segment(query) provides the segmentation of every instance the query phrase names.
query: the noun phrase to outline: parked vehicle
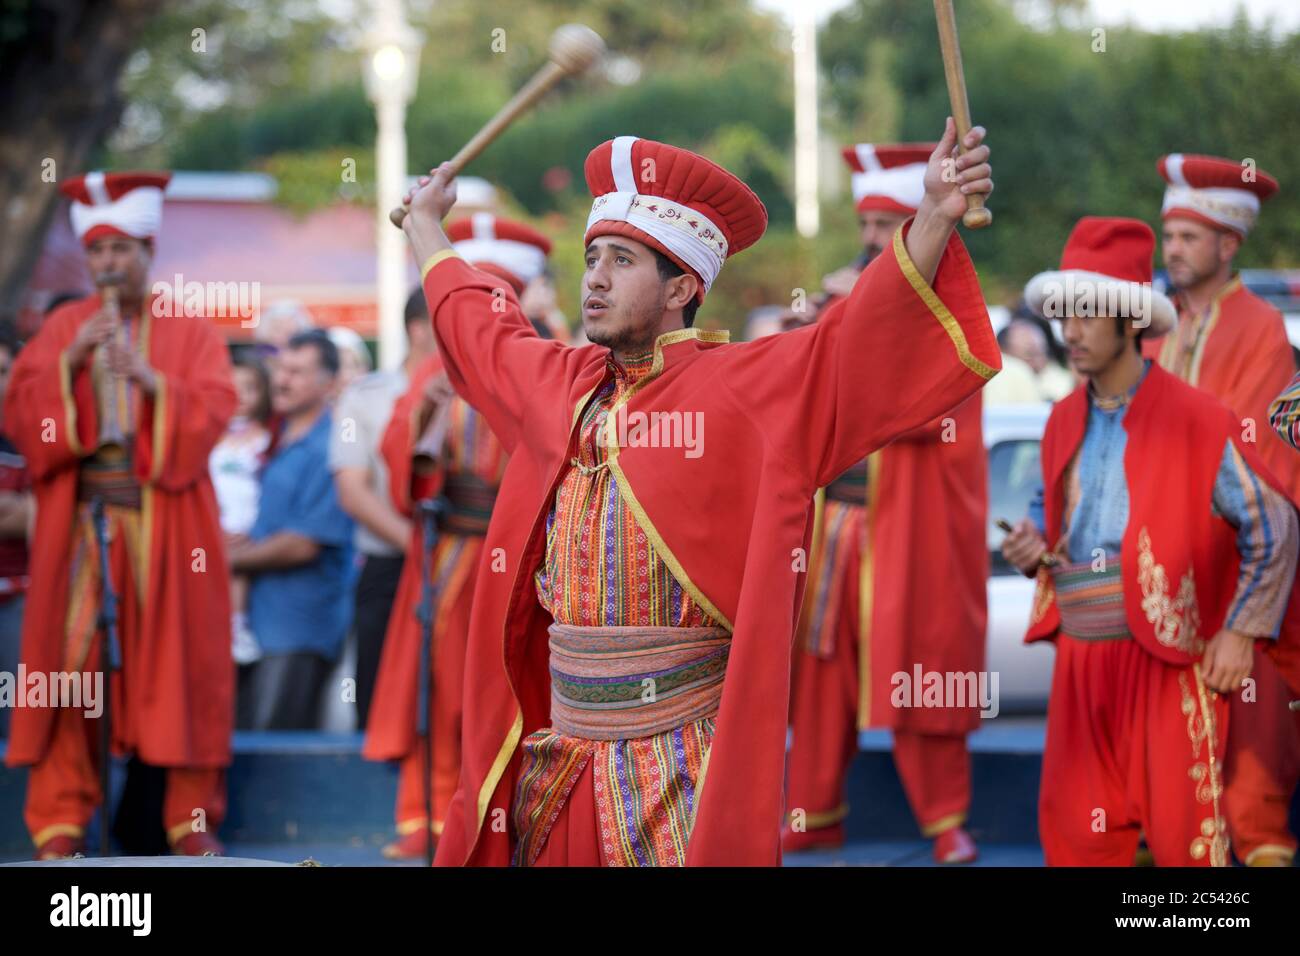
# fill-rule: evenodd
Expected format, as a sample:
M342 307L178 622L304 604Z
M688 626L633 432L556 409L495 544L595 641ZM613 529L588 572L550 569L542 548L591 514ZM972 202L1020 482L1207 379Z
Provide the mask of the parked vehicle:
M1055 652L1044 642L1031 647L1023 645L1023 636L1028 625L1035 584L1004 560L999 550L1004 534L995 523L1002 518L1013 524L1026 515L1031 498L1041 481L1040 443L1051 408L1050 404L987 405L983 412L983 436L989 463L989 521L986 537L990 555L990 574L988 588L987 670L999 673L999 713L1045 713Z

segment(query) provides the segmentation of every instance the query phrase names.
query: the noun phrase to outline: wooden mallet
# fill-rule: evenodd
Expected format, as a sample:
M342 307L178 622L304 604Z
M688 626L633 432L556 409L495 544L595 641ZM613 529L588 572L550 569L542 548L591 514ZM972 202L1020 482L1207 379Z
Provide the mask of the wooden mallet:
M450 160L453 176L491 144L516 119L524 113L563 78L583 73L605 54L605 44L599 35L585 25L569 24L556 29L549 42L549 62L538 71ZM391 210L389 218L399 229L409 210L404 205Z
M959 153L966 153L966 148L962 144L972 125L952 0L934 0L943 63L957 135ZM984 207L984 195L967 195L967 210L961 219L965 226L972 229L983 228L992 222L992 213Z

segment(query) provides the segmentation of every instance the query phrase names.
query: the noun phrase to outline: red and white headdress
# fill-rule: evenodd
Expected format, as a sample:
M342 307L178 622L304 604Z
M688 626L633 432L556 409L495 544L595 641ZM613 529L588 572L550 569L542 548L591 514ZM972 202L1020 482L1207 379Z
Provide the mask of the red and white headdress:
M632 136L621 136L593 148L585 162L585 180L594 199L583 244L603 235L623 235L652 247L700 280L699 300L711 288L727 258L760 239L767 225L767 211L757 196L740 179L705 158L682 148Z
M1176 323L1177 313L1172 301L1152 287L1155 235L1150 226L1140 220L1116 217L1082 217L1073 229L1063 250L1060 268L1035 275L1025 287L1026 305L1048 319L1107 314L1134 320L1147 320L1148 335L1153 338L1167 334Z
M491 266L496 268L486 270L512 281L518 293L528 283L542 274L552 247L550 240L541 233L524 223L503 218L487 212L478 212L467 218L454 221L447 226L446 234L458 255L478 267Z
M72 226L78 238L87 246L102 236L115 235L151 240L157 237L161 224L164 191L171 178L171 172L104 172L96 171L67 180L60 184L60 190L72 200L70 212Z
M852 171L851 189L858 211L877 210L911 215L916 212L924 196L924 174L930 156L938 144L906 144L878 145L861 143L842 148L843 158Z
M1276 179L1262 170L1225 158L1174 153L1158 159L1157 169L1168 184L1162 204L1162 218L1185 217L1194 219L1216 228L1232 231L1244 238L1256 222L1261 203L1277 192L1279 185Z

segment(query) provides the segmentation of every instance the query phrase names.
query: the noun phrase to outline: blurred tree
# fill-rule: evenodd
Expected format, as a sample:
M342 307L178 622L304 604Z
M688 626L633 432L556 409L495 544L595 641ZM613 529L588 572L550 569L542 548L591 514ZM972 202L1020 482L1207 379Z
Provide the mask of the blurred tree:
M43 237L58 202L57 181L82 170L87 157L118 120L124 102L117 82L142 26L159 9L161 0L107 0L53 3L36 0L13 0L0 8L0 206L5 242L0 245L0 311L13 310L40 253Z

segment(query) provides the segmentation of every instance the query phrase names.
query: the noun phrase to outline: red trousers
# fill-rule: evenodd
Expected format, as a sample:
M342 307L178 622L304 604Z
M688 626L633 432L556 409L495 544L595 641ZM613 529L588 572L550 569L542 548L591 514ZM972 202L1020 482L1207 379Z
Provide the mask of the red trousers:
M55 835L81 836L103 797L99 782L99 719L87 719L82 708L60 707L43 759L30 767L24 818L37 847ZM135 751L141 720L131 705L145 699L148 691L130 683L142 651L141 616L142 520L138 511L108 507L110 576L119 600L119 630L123 669L111 678L111 709L114 753ZM72 575L65 629L65 671L81 671L86 679L100 670L101 643L95 628L98 606L99 572L92 534L84 514L75 525L77 535L91 536L70 560ZM224 769L168 767L162 820L172 844L190 831L216 832L226 812Z
M1300 774L1300 738L1295 717L1288 709L1289 692L1273 661L1256 647L1252 672L1255 683L1255 700L1244 700L1241 693L1230 697L1230 721L1232 729L1225 750L1225 804L1234 855L1245 864L1262 853L1273 853L1294 856L1298 842L1288 827L1289 808Z
M787 759L787 813L793 823L801 820L807 832L839 827L849 810L845 798L847 773L858 748L859 668L857 635L842 630L828 659L818 658L797 647L791 706L792 744ZM908 800L923 835L931 838L965 821L970 802L971 768L964 734L926 734L895 729L893 757ZM846 614L842 619L856 622L856 614Z
M420 830L427 820L423 779L426 763L424 737L419 737L413 750L400 761L396 809L397 832L402 835ZM432 812L431 828L435 835L441 835L448 807L455 792L459 776L460 749L458 735L436 733L433 757L434 769L431 782ZM446 701L447 694L434 699L435 712L439 709L438 705Z
M56 722L55 731L44 759L30 768L24 816L26 824L37 847L55 835L82 836L102 798L99 777L98 721L85 718L81 710L61 707ZM226 805L223 769L167 768L163 818L169 842L174 843L189 832L204 830L215 833L224 818Z
M1062 634L1057 638L1039 802L1040 837L1048 866L1131 866L1142 831L1158 866L1228 865L1227 827L1223 811L1223 744L1228 721L1228 702L1205 688L1197 665L1173 666L1154 657L1134 640L1081 641Z

